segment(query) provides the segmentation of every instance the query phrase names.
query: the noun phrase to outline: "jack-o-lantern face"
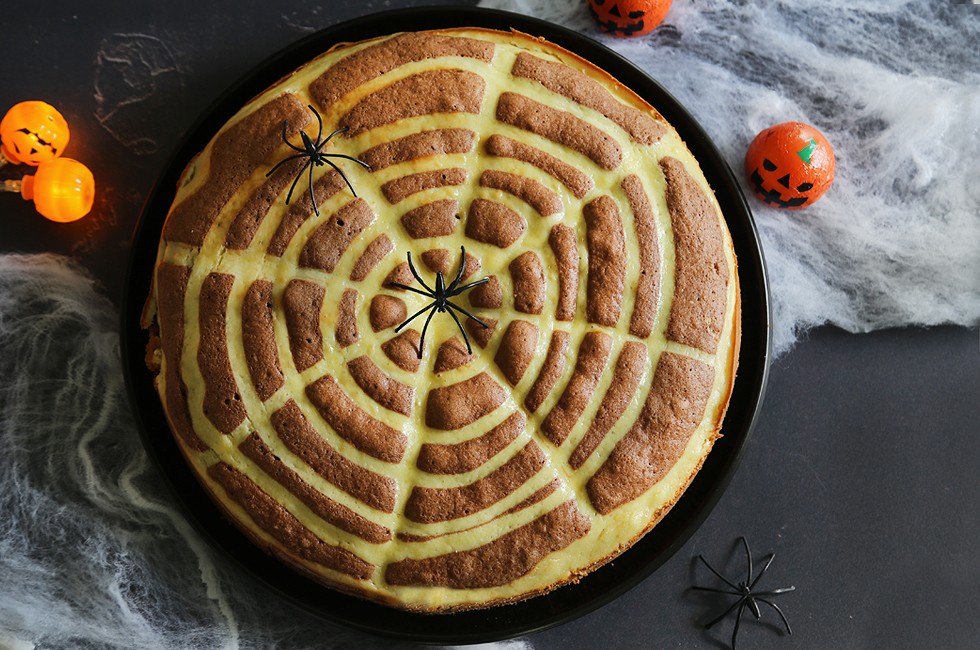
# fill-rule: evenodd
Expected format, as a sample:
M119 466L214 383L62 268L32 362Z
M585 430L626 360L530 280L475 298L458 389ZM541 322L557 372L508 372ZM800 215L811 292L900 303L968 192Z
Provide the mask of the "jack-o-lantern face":
M615 36L622 37L629 37L642 35L651 31L663 21L671 5L671 0L588 0L588 5L590 12L603 30Z
M69 129L63 116L53 107L43 101L26 101L14 105L0 121L0 136L4 156L13 162L35 166L61 155L69 140Z
M808 206L820 198L832 185L835 169L835 158L831 145L821 133L811 126L797 122L786 122L766 129L757 135L749 147L745 159L745 170L755 195L770 206L785 209L798 209Z

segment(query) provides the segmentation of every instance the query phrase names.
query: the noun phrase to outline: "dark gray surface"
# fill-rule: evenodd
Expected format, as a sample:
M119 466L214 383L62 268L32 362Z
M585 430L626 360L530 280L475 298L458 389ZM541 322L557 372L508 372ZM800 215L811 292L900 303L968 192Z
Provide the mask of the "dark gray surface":
M773 366L763 412L732 484L701 528L673 559L631 592L588 616L526 639L536 648L726 646L731 633L731 618L705 633L699 627L729 601L687 591L689 584L714 584L713 576L693 559L701 552L727 575L739 577L744 568L737 536L747 536L759 567L765 552L778 554L759 587L796 586L796 591L778 598L794 629L793 637L784 636L774 612L765 608L761 625L745 614L740 638L747 648L977 647L980 640L980 562L974 550L980 538L980 347L977 332L952 327L852 335L829 329L818 330ZM5 198L0 251L50 251L72 255L93 271L113 298L120 293L129 237L145 197L186 127L231 83L269 55L320 26L409 2L278 3L198 2L82 4L61 0L44 4L45 21L30 12L4 12L0 18L4 55L0 62L4 108L20 100L38 98L57 103L73 127L70 155L86 162L96 174L100 193L93 216L76 224L50 225L14 196ZM0 178L12 177L15 170L4 168Z
M739 637L748 648L973 648L980 639L980 564L976 552L980 523L977 470L980 459L980 343L977 332L956 328L892 330L857 336L826 327L773 365L761 418L747 446L737 474L712 514L678 554L638 587L605 608L561 628L532 637L536 648L594 647L689 647L699 642L723 648L731 636L732 618L703 633L695 627L723 611L726 601L686 591L687 585L717 582L695 558L700 553L725 575L743 578L744 555L736 539L745 534L758 561L771 550L777 555L758 588L796 586L796 591L776 598L792 625L794 636L784 636L775 613L764 608L762 625L745 613Z

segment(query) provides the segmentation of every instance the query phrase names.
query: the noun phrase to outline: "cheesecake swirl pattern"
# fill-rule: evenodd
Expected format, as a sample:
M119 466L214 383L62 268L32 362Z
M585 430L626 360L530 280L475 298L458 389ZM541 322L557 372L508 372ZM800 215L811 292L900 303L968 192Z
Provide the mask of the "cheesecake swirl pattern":
M176 437L206 486L247 536L305 573L347 591L409 609L447 611L516 600L568 582L615 556L657 523L697 471L720 427L733 372L737 301L733 257L721 214L691 155L660 115L586 64L546 44L511 34L465 30L426 35L405 34L337 49L255 99L219 133L186 173L164 230L155 280L155 328L159 333L158 387ZM490 327L466 321L472 354L447 314L435 314L420 358L420 325L396 332L396 326L425 305L423 298L392 285L416 283L405 263L406 252L421 262L423 277L456 276L460 245L466 247L465 279L491 278L460 299ZM297 190L288 206L283 198L295 168L265 175L286 152L280 131L316 128L305 108L310 103L323 115L324 129L348 128L327 146L368 163L371 169L345 168L356 198L335 170L316 168L311 192Z

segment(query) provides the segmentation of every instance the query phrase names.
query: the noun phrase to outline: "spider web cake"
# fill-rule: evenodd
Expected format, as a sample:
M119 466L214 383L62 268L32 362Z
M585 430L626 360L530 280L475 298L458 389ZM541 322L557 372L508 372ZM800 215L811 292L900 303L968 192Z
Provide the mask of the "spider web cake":
M603 71L553 44L518 33L462 29L400 34L335 48L289 75L241 108L186 168L164 226L143 325L149 330L148 362L175 438L202 485L233 522L258 545L300 573L342 591L413 611L445 612L490 606L531 597L576 580L619 554L652 529L682 494L717 439L733 385L739 334L739 299L735 257L722 213L693 156L660 113ZM429 308L436 285L455 289L486 279L451 298L459 310Z

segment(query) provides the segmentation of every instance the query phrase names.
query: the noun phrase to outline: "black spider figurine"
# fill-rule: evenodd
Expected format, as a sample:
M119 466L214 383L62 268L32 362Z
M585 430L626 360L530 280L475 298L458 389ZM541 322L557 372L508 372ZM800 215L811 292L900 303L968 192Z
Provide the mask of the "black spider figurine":
M759 574L753 578L753 563L747 540L741 536L747 559L748 569L745 581L735 584L724 577L709 564L702 555L697 556L711 572L725 583L731 589L724 589L696 586L691 589L715 593L738 596L737 600L720 615L705 625L705 629L709 629L737 608L737 612L731 642L732 650L736 649L736 639L739 629L741 617L744 610L747 606L757 620L761 618L759 603L764 603L774 609L782 621L788 634L792 635L792 630L787 619L780 608L768 598L795 590L794 586L779 588L763 592L752 591L774 559L774 553L770 554Z
M446 312L450 314L461 332L467 347L468 353L472 354L472 349L466 331L456 314L454 310L475 321L485 328L489 327L488 324L461 307L449 300L479 285L489 282L489 277L460 286L466 264L466 257L465 248L461 246L461 258L457 274L453 281L447 286L442 271L437 272L434 288L428 286L419 274L412 261L411 253L407 252L407 257L409 268L416 279L424 290L398 283L391 282L392 286L419 294L433 299L431 303L408 318L395 329L396 334L413 320L424 313L429 312L422 330L418 353L418 359L422 358L425 335L429 324L435 312Z
M302 148L290 143L287 137L288 121L284 121L283 127L282 138L286 145L298 153L283 159L270 169L266 176L270 176L286 163L295 159L307 158L306 162L297 174L286 197L286 204L288 205L295 187L303 172L309 169L309 193L315 214L319 217L319 210L314 196L313 173L314 168L327 164L340 174L353 195L357 196L355 191L347 177L339 167L328 158L340 158L354 162L369 170L372 168L365 162L348 155L336 153L325 153L321 150L334 136L347 131L347 127L338 128L325 138L321 139L323 131L323 122L319 112L311 105L307 105L318 121L318 132L314 142L303 130L299 131L303 141Z

